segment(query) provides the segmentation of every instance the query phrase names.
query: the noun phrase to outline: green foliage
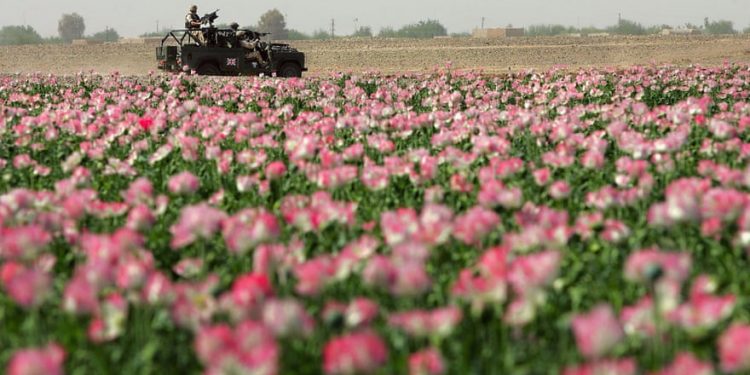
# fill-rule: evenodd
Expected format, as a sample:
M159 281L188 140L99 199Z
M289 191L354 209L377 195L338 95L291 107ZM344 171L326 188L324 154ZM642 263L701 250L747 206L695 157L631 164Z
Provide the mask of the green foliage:
M12 45L35 44L41 44L43 41L42 37L30 26L4 26L0 31L0 45Z
M383 28L382 28L378 35L379 37L386 38L393 38L398 37L397 32L393 27L385 27Z
M379 34L380 37L395 38L432 38L438 36L447 36L448 34L447 30L438 20L428 20L426 21L421 21L417 23L407 25L398 30L397 31L390 27L382 28Z
M62 39L63 38L53 36L51 37L44 38L43 43L46 44L62 44L66 42Z
M85 22L82 16L76 13L70 14L64 14L61 18L58 23L58 32L61 38L67 42L69 42L75 39L79 39L83 38L84 33L85 29Z
M312 34L311 39L321 40L330 39L331 39L331 34L328 32L322 29L318 29Z
M447 36L447 29L436 20L429 20L425 21L421 21L418 23L405 26L398 32L408 38L431 38L437 36Z
M736 30L734 29L732 21L724 20L720 20L711 22L707 19L705 19L704 27L707 34L713 35L736 34Z
M113 42L119 40L120 36L116 30L110 28L103 31L98 32L89 37L90 40L109 42Z
M571 26L555 25L547 25L541 24L539 25L532 25L525 28L525 34L529 36L552 36L578 33L581 31Z
M142 38L153 37L162 37L168 32L166 31L158 32L152 31L154 32L149 32L138 35Z
M358 28L352 35L352 37L373 37L373 35L372 28L368 26L363 26Z
M582 361L570 331L570 316L608 300L616 310L637 301L649 291L625 280L621 273L629 253L652 246L689 252L694 260L694 274L712 274L720 291L739 295L738 321L747 321L749 283L746 278L748 257L730 238L703 237L699 223L689 223L670 229L648 225L645 213L652 203L663 200L662 191L674 178L695 176L700 160L732 158L735 169L747 163L726 149L710 156L698 151L711 136L707 126L692 126L688 139L670 172L652 171L654 188L640 203L606 208L606 217L623 221L633 232L618 245L593 237L574 236L561 251L564 264L530 325L520 328L505 323L501 316L507 306L499 303L476 315L465 308L462 322L447 339L410 339L384 323L392 312L443 306L450 297L448 291L459 270L474 264L482 249L499 244L514 223L515 210L497 209L504 222L480 245L472 246L452 240L431 250L428 271L436 286L425 296L395 299L361 284L355 276L326 287L319 296L302 300L312 316L319 316L327 300L349 301L362 295L377 302L382 316L372 325L389 344L390 362L379 374L398 374L406 372L408 355L428 344L437 348L446 359L447 374L561 374L562 367ZM63 291L77 263L81 262L79 251L60 238L51 244L51 251L57 258L54 283L48 302L33 310L22 310L0 289L0 369L5 369L12 351L56 341L66 349L66 374L192 374L201 372L193 333L174 324L167 307L132 304L123 325L124 335L114 340L96 345L87 338L88 317L75 316L60 309ZM206 260L206 271L222 276L222 292L233 278L252 269L251 256L231 256L220 238L203 241L178 252L169 249L170 228L186 205L203 201L219 189L226 190L221 209L231 213L246 207L265 207L279 215L279 201L287 195L312 193L318 187L296 168L281 180L274 181L267 195L252 190L241 194L235 187L235 177L248 171L238 162L227 175L218 174L215 163L209 160L187 161L176 151L152 166L145 158L160 144L157 137L145 134L148 149L132 161L134 170L154 184L155 194L165 194L168 177L185 170L200 176L203 185L194 196L173 197L164 214L146 235L145 248L152 249L156 265L167 274L177 260L199 255ZM58 180L68 177L59 163L85 140L84 136L64 132L50 142L43 131L28 133L29 142L19 143L11 131L0 134L0 158L10 160L23 152L52 169L50 176L39 176L28 171L6 168L0 181L0 194L19 187L52 190ZM583 201L586 194L613 183L618 173L617 160L626 154L614 141L602 168L558 168L553 178L569 182L575 189L570 197L552 202L527 169L507 182L520 188L529 202L565 210L576 216L591 209ZM719 327L692 337L671 327L653 340L631 336L617 347L611 357L632 357L650 373L682 351L690 351L711 362ZM383 191L371 192L358 180L332 190L334 199L358 202L357 222L376 220L387 209L422 206L425 186L397 176ZM617 73L602 73L590 90L575 84L575 73L557 76L543 75L533 82L514 75L492 78L490 92L505 91L522 103L531 86L572 82L583 96L567 103L567 109L595 103L611 103L621 83ZM120 98L118 88L87 77L85 81L27 83L16 88L22 97L38 96L41 101L16 103L29 111L10 115L4 126L11 129L25 116L55 105L60 92L96 93L105 100ZM322 344L340 331L321 325L311 337L281 341L280 374L320 374ZM709 93L702 91L708 81L721 81L710 75L690 81L658 80L644 88L640 101L653 108L682 102L689 97L709 95L715 104L733 108L734 99L717 89ZM314 109L304 96L269 85L232 109L237 112L261 111L256 102L268 102L273 110L292 103L295 116ZM334 225L316 233L301 234L308 254L334 253L361 234L361 230ZM511 138L508 155L523 158L527 165L540 165L544 154L555 150L555 143L539 141L547 138L520 128ZM91 187L106 201L118 200L132 179L103 173L105 165L95 158L85 158L81 165L91 171ZM422 86L403 100L416 113L428 113L447 108L422 106L436 93L419 78L404 76L397 81L399 88ZM448 188L453 170L445 163L434 182L446 190L445 204L457 212L476 204L476 192L458 194ZM426 125L394 140L399 151L421 148L432 151L431 140L441 129ZM580 118L591 131L603 129L611 122L607 107L585 107ZM464 95L469 88L481 94L485 84L457 75L440 76L446 87L454 87ZM81 228L94 233L107 233L123 223L91 217L81 222ZM378 76L367 76L352 83L371 95L385 84ZM206 100L205 105L219 105L188 77L191 88L183 100ZM352 127L336 128L335 145L347 146L354 142ZM222 150L247 150L247 141L238 142L231 135L222 141ZM132 146L114 142L108 157L126 158ZM310 98L321 97L320 84L335 81L309 81ZM290 295L291 283L275 281L279 298ZM283 148L267 149L271 160L282 160L287 157ZM162 75L149 88L169 88L174 82ZM669 69L646 71L648 76L667 77ZM346 104L343 90L335 98L341 107ZM472 173L487 160L479 160L468 170ZM384 157L368 147L372 160ZM46 149L36 149L30 144L46 144ZM127 112L141 111L134 104ZM139 84L148 84L145 78L137 78ZM284 230L285 241L293 231Z
M257 25L258 31L271 33L271 38L278 40L284 40L288 39L289 35L284 15L277 9L272 9L262 15L259 20Z
M288 32L288 40L307 40L311 39L311 36L303 32L293 29L289 29Z
M592 34L605 32L606 31L592 26L586 26L588 27L584 27L577 31L583 35L587 35Z
M662 30L669 29L669 30L673 29L672 27L668 25L663 24L661 25L655 25L646 27L646 34L648 35L652 35L661 33Z
M639 23L630 20L622 19L617 25L613 26L607 28L607 31L613 34L622 35L643 35L647 34L646 28Z

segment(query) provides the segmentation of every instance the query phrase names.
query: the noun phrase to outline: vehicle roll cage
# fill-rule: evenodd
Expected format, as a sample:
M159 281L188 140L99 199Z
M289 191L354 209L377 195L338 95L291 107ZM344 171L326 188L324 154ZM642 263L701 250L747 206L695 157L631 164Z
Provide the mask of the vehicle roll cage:
M206 28L199 29L179 29L171 30L161 41L162 48L166 42L171 38L181 47L187 42L192 42L199 46L207 46L207 44L202 42L197 38L195 33L200 32L206 35L206 31L214 35L220 35L226 38L234 37L234 30L230 29ZM247 29L240 29L237 31L244 31L249 34L255 39L259 39L263 36L270 35L270 33L263 33L254 31Z

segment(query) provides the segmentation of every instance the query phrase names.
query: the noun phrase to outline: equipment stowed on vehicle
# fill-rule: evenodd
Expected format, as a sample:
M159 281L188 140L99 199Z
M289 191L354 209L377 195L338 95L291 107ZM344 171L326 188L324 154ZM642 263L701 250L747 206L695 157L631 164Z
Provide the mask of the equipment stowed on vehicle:
M242 29L250 38L258 41L257 48L265 63L252 59L246 58L247 50L241 46L234 30L214 27L213 22L218 18L217 11L202 16L201 22L204 26L199 29L180 29L170 31L162 40L160 46L156 48L156 54L158 69L173 72L178 72L187 69L194 71L201 75L225 75L229 76L270 75L276 74L281 77L301 77L303 71L307 71L305 64L305 54L287 44L275 43L267 43L260 40L264 36L269 34ZM178 45L166 45L170 41L174 41Z

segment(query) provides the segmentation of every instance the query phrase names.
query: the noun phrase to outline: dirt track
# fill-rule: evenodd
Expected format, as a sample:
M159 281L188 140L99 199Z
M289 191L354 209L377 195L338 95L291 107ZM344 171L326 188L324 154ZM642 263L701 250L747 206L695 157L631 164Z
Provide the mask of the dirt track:
M581 38L565 37L498 39L472 39L468 38L420 40L371 39L290 42L296 47L306 53L311 74L324 74L335 71L356 72L375 70L385 73L428 70L451 61L454 67L464 69L480 69L487 73L498 73L529 68L544 69L559 65L571 68L595 66L604 67L654 63L717 65L725 61L750 63L750 36L709 37L699 36L650 36L646 37L615 37ZM33 72L68 74L91 70L102 73L118 71L124 74L145 74L155 69L154 45L107 44L86 46L58 45L0 47L0 73Z

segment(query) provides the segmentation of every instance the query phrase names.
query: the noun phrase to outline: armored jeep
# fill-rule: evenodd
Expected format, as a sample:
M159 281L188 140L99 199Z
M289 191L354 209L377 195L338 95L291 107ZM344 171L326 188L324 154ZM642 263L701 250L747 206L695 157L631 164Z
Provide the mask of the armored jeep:
M183 29L170 31L162 40L160 46L156 48L156 54L158 69L173 72L186 71L194 71L200 75L224 75L229 76L272 75L283 77L301 77L303 71L307 71L305 64L305 54L287 44L275 43L266 43L260 40L267 33L260 33L250 30L242 30L258 42L256 47L266 64L256 59L246 58L248 50L240 46L234 30L213 27L213 20L217 17L215 12L201 19L210 26L195 30Z

